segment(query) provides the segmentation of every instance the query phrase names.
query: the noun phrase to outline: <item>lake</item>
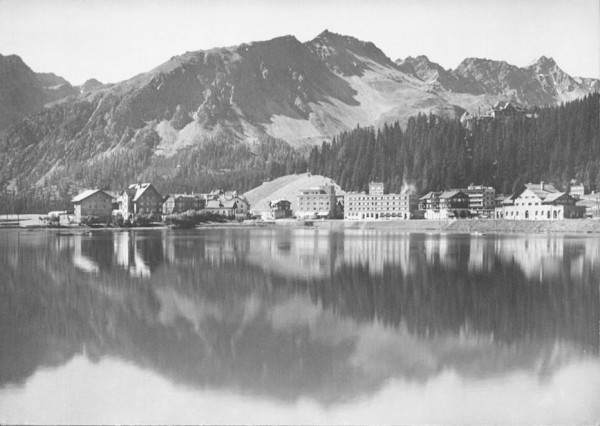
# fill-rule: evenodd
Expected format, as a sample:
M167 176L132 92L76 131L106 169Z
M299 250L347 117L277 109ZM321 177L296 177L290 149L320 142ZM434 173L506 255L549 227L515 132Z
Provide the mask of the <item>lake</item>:
M407 233L391 230L255 229L233 228L176 232L167 230L86 231L0 230L0 423L260 424L399 424L587 424L600 422L599 292L600 272L600 240L594 237L551 235L488 235Z

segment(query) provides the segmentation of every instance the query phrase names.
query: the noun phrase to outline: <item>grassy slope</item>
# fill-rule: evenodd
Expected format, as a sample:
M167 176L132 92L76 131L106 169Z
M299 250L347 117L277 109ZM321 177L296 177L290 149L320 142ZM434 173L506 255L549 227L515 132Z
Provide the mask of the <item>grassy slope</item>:
M250 211L257 212L269 211L269 201L280 198L284 198L291 202L291 207L294 212L297 208L298 196L300 190L314 187L334 182L330 179L319 175L312 175L309 173L294 175L287 175L262 184L262 185L249 191L244 194L250 203ZM343 194L341 189L336 183L336 193Z

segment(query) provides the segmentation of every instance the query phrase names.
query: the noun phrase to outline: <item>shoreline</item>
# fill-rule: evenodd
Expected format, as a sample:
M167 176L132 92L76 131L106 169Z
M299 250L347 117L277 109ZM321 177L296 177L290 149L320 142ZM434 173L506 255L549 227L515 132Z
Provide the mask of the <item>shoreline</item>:
M533 221L499 220L490 219L484 220L469 219L451 220L410 220L384 221L380 220L366 221L332 220L333 219L315 220L302 222L295 219L285 219L274 221L247 220L243 222L211 223L203 224L191 229L250 228L279 228L345 230L373 230L380 229L399 230L409 232L444 232L480 234L594 234L600 234L600 219L565 219L553 221ZM96 228L73 225L66 225L59 227L47 227L41 224L25 220L18 224L12 223L0 227L0 229L42 229L60 232L65 231L93 232L106 231L153 230L167 230L179 233L165 225L124 228L100 227Z
M559 234L600 234L600 220L590 219L567 219L552 221L534 221L500 220L488 219L484 220L470 219L460 219L458 220L418 220L396 221L335 221L319 223L315 222L315 227L333 229L394 229L415 232L427 231L486 234L538 234L542 233Z

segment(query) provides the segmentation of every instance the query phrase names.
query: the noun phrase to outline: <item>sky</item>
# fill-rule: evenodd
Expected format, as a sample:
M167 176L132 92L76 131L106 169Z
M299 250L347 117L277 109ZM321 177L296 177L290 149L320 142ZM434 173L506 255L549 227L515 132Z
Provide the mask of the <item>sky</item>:
M301 41L309 41L325 29L372 42L393 60L423 54L446 68L455 68L465 57L481 57L505 61L518 66L526 66L543 55L553 58L563 70L574 76L600 78L600 0L0 0L0 55L17 54L36 72L53 72L64 77L75 85L93 77L104 83L120 81L154 68L174 56L185 52L233 45L291 34Z

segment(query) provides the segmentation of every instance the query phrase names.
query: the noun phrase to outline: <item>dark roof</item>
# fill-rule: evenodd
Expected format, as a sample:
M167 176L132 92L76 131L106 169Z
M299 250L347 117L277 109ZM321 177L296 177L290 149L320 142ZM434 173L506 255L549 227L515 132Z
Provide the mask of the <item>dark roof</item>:
M569 194L562 192L555 192L557 193L552 193L547 195L543 201L544 204L548 204L552 203L565 196L572 198Z
M432 191L419 198L419 200L424 200L428 199L437 198L443 193L441 192L436 192Z
M456 196L460 196L461 194L464 196L468 196L464 192L455 190L450 190L452 191L446 191L442 193L439 197L441 199L445 199L452 198Z

